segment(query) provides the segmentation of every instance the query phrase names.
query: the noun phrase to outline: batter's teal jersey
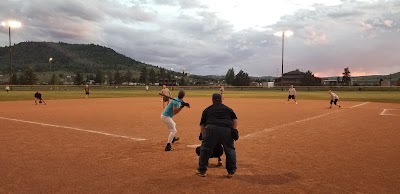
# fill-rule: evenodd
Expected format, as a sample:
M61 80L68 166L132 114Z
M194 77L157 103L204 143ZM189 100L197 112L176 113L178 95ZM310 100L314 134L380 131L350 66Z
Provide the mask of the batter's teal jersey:
M176 100L171 100L171 101L162 113L163 116L171 117L172 118L174 116L173 107L179 108L181 106L181 102L175 101ZM179 98L174 98L177 100L179 100Z

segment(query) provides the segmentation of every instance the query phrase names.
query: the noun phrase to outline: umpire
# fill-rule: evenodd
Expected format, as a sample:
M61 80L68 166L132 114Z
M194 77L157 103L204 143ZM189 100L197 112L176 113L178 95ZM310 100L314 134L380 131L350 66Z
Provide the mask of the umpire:
M198 173L201 177L205 177L208 165L208 159L212 156L214 148L217 144L222 144L224 151L226 155L226 168L228 172L228 178L233 177L236 171L236 153L234 145L234 142L231 131L233 127L235 130L237 126L237 116L233 110L222 103L222 98L221 94L216 93L212 95L212 100L213 104L205 109L202 114L200 125L202 135L203 139L202 144L200 150Z

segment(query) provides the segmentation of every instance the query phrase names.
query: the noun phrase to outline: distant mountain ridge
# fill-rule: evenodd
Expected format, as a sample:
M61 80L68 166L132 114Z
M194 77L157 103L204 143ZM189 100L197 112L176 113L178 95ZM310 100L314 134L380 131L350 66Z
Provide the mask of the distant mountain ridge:
M116 52L112 49L103 46L92 44L75 44L47 42L22 42L13 46L12 47L12 61L14 72L21 70L28 66L33 66L36 72L43 72L50 71L50 65L52 71L63 70L73 72L77 72L92 73L98 69L107 70L125 70L129 69L139 71L144 66L151 68L157 68L155 66L138 61ZM0 47L0 71L5 72L9 72L9 54L8 47ZM49 58L53 59L50 64Z

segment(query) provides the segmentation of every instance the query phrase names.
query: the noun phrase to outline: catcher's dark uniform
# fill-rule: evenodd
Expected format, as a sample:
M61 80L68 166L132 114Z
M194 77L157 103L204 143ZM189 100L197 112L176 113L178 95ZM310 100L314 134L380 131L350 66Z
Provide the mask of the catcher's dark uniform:
M216 145L210 158L217 158L221 159L220 158L223 154L223 149L222 145L218 144L220 145ZM200 155L200 147L202 146L199 146L196 148L196 152L199 157Z

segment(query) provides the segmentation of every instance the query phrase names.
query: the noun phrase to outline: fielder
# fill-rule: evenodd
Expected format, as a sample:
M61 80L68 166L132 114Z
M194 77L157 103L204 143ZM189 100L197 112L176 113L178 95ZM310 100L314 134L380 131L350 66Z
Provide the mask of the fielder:
M289 92L288 97L288 101L287 99L288 103L290 99L293 99L297 105L296 96L296 90L292 84L290 89L289 87L288 94Z
M223 100L224 98L224 86L221 86L219 90L220 90L220 93Z
M172 97L170 90L165 86L167 85L163 85L162 88L163 89L159 92L162 93L164 95L171 97ZM162 102L163 100L163 108L165 108L165 104L166 102L168 107L169 103L169 98L167 97L161 97L163 98Z
M43 102L45 106L46 104L44 100L43 101L42 95L38 90L34 95L35 99L35 105L37 105L37 101L39 101L39 103L42 103Z
M337 95L330 90L329 90L328 94L329 92L331 99L330 103L330 107L328 108L332 108L332 104L333 104L339 107L340 108L341 106L337 103L339 99L338 95Z
M90 89L88 85L85 85L85 90L84 88L86 98L88 98L90 94Z
M183 99L185 96L185 92L184 90L180 90L178 94L178 97L173 100L167 106L163 112L162 111L161 118L162 122L164 122L170 131L170 133L168 137L167 144L165 148L165 151L171 151L172 149L172 143L173 143L179 140L179 137L176 136L177 131L176 127L176 123L173 121L172 117L179 113L185 106L189 108L191 108L190 107L189 103L186 103Z

